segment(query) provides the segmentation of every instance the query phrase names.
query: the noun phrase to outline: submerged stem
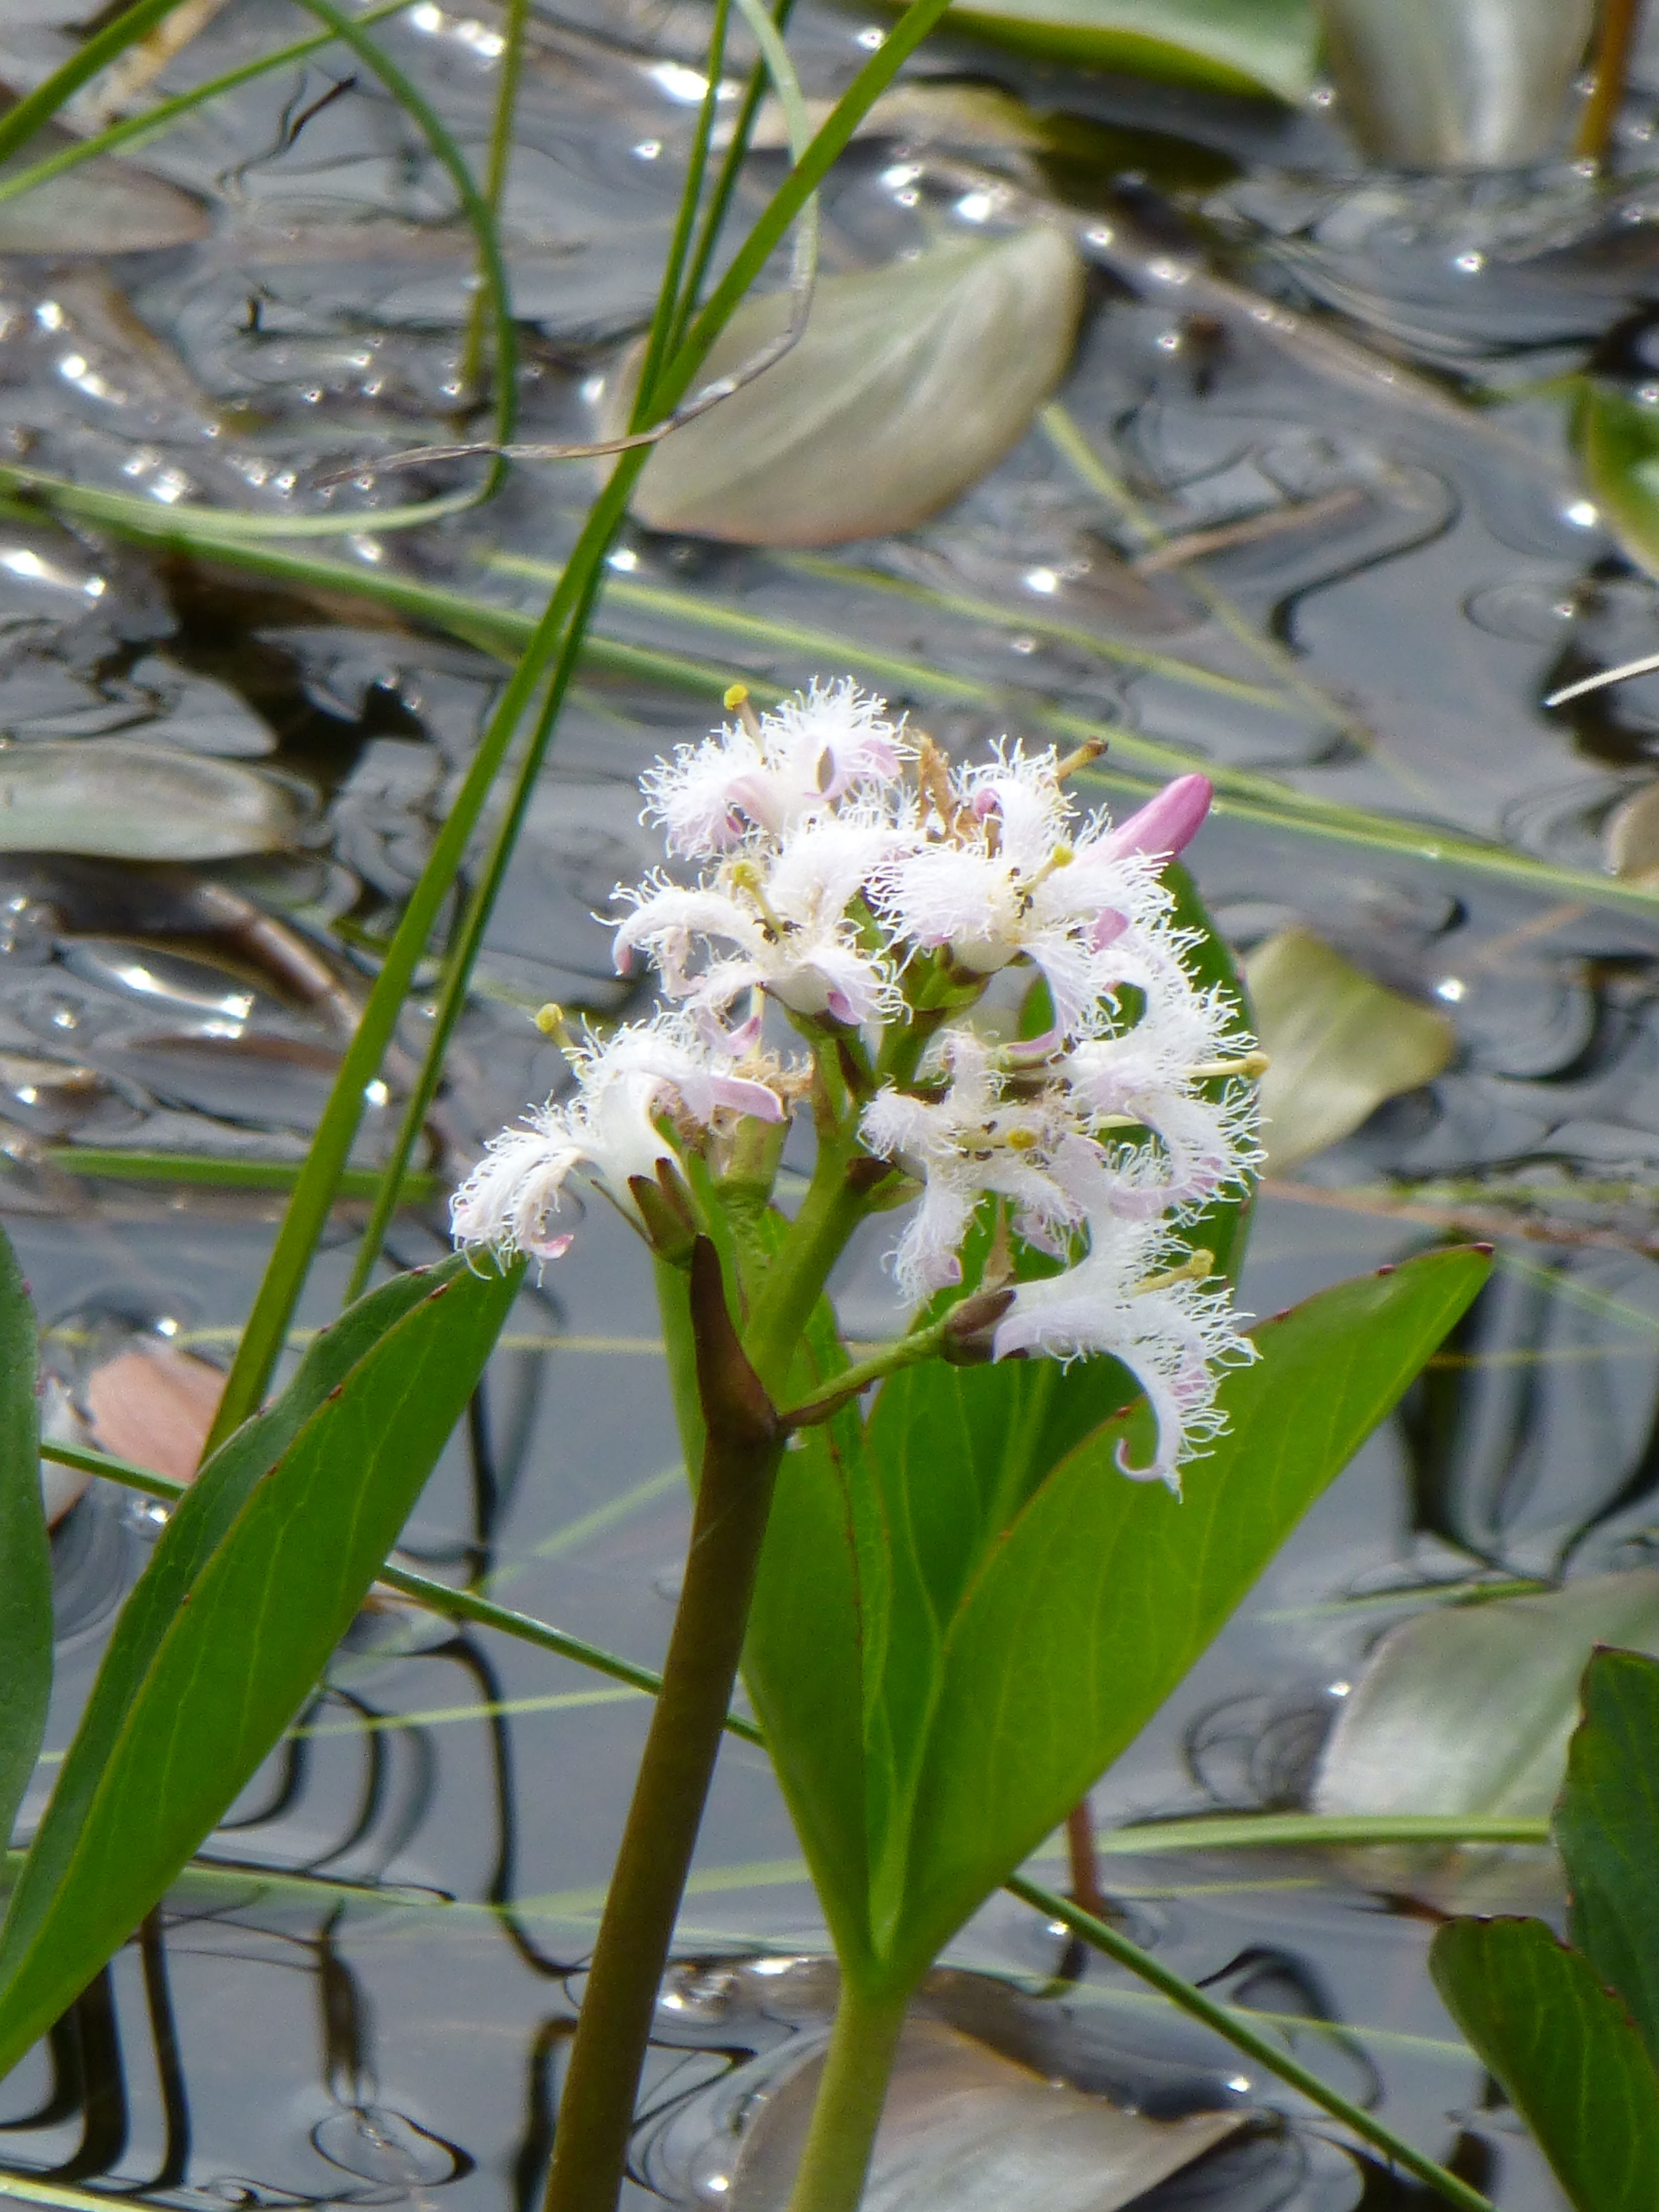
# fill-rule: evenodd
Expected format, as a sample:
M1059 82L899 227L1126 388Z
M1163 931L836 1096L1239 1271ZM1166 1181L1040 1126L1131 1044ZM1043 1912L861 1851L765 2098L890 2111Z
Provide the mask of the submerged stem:
M788 2212L858 2212L907 2009L905 1995L872 1995L844 1980L805 2142L788 2203Z
M562 2095L544 2212L610 2212L622 2185L638 2085L659 1988L732 1692L784 1436L771 1405L739 1346L727 1311L718 1257L710 1242L699 1238L692 1259L691 1304L705 1447L690 1548L663 1678L611 1882Z
M1625 92L1640 14L1640 0L1601 0L1592 52L1593 88L1580 118L1572 149L1576 157L1604 163L1610 149L1613 131Z

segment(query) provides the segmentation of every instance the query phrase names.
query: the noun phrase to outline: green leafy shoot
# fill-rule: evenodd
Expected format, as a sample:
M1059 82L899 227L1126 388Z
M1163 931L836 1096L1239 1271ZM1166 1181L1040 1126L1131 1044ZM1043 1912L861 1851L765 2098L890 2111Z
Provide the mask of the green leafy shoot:
M1125 1481L1116 1468L1119 1445L1139 1445L1139 1408L1113 1417L1048 1469L1012 1476L976 1372L922 1368L884 1385L861 1454L792 1455L776 1502L751 1627L746 1678L849 1972L877 1987L909 1986L949 1936L1048 1832L1144 1724L1236 1606L1308 1504L1348 1461L1464 1309L1487 1271L1481 1254L1438 1254L1323 1293L1255 1332L1265 1357L1224 1381L1229 1429L1189 1472L1184 1499Z

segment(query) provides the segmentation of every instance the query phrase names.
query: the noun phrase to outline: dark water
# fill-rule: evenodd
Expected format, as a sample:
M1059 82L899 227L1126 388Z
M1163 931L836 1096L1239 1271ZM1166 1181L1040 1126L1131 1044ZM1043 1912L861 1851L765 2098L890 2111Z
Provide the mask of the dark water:
M643 534L630 540L600 620L603 635L693 664L676 682L597 653L570 707L493 929L428 1151L462 1162L559 1064L525 1018L549 997L606 1012L624 1003L592 915L652 856L633 780L659 749L696 733L732 674L794 681L850 669L953 746L1097 720L1323 798L1594 872L1605 825L1659 745L1659 678L1562 714L1540 704L1553 683L1655 642L1655 587L1623 560L1576 488L1556 399L1504 410L1500 429L1449 403L1542 381L1592 356L1645 372L1644 301L1657 265L1643 183L1659 46L1634 90L1619 153L1626 181L1609 195L1565 170L1481 185L1359 180L1319 110L1276 112L1030 67L965 43L930 47L926 70L997 83L1077 121L1046 173L1027 157L958 146L948 160L1012 160L1113 237L1063 399L1079 428L1170 536L1330 495L1316 520L1217 553L1201 571L1262 644L1231 636L1176 578L1129 574L1136 528L1038 429L958 507L908 535L826 556L763 555ZM0 520L0 724L18 745L71 743L113 778L132 738L215 757L289 825L282 850L179 859L167 809L133 810L149 860L0 854L0 1198L67 1388L136 1334L223 1358L276 1218L270 1194L66 1174L43 1147L291 1161L325 1093L345 1018L307 946L349 989L371 968L501 681L496 663L365 607L159 557L36 516ZM1295 1802L1340 1695L1385 1619L1336 1601L1492 1567L1551 1575L1644 1557L1659 1457L1659 908L1654 915L1221 809L1194 852L1212 910L1243 949L1294 921L1454 1013L1459 1054L1431 1088L1388 1106L1262 1202L1244 1303L1270 1313L1313 1288L1433 1242L1460 1218L1513 1231L1497 1279L1407 1418L1376 1438L1097 1795L1101 1818ZM207 1858L54 2038L0 2090L0 2163L179 2203L533 2203L562 2055L645 1717L642 1701L573 1668L486 1636L368 1614ZM277 515L314 501L313 472L447 431L470 262L440 175L389 102L333 56L243 89L143 157L213 204L202 245L57 264L0 263L4 422L30 465L168 501ZM573 1254L525 1297L483 1402L432 1486L405 1548L432 1570L501 1592L514 1605L647 1662L660 1656L686 1517L647 1270L630 1237L599 1211ZM1431 1922L1353 1872L1216 1854L1108 1866L1132 1928L1183 1971L1267 2013L1306 2016L1297 2045L1510 2211L1555 2202L1528 2148L1457 2045L1423 1966ZM638 0L579 16L540 8L508 213L527 432L580 435L588 382L640 323L667 236L701 17ZM728 1747L687 1905L638 2150L640 2195L719 2203L729 2166L733 2070L822 2015L824 1948L790 1831L760 1754ZM936 2001L1045 2071L1154 2108L1293 2102L1003 1897L962 1937ZM586 484L572 470L527 469L478 514L374 537L373 507L416 495L392 479L367 501L363 533L322 549L368 574L401 572L531 607L538 589L512 562L557 562ZM961 174L917 141L861 142L828 196L830 265L870 263L987 217ZM60 1747L155 1524L143 1505L94 1488L58 1538L62 1643L51 1744ZM1232 2212L1415 2201L1305 2124L1218 2153L1159 2195ZM1436 402L1381 392L1362 363L1286 345L1206 291L1194 307L1142 283L1161 246L1191 240L1218 276L1324 313L1323 331L1414 361L1441 380ZM476 151L493 98L493 22L423 8L387 44ZM288 11L233 0L166 82L227 66L288 33ZM810 93L846 80L871 25L802 6L798 55ZM0 64L20 87L61 52L49 9L7 11ZM844 1285L851 1333L879 1333L892 1317L873 1249ZM343 1214L308 1291L307 1325L325 1320L349 1265ZM440 1249L441 1209L400 1223L395 1257ZM1171 659L1252 687L1252 697L1145 665ZM396 1096L370 1112L360 1157L372 1163Z

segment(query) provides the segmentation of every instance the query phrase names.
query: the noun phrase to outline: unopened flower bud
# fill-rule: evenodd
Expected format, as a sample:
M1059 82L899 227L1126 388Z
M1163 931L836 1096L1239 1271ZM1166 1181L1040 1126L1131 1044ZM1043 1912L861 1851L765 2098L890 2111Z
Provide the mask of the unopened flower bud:
M672 1161L659 1159L654 1180L640 1174L629 1177L627 1185L653 1250L670 1265L689 1267L698 1231L690 1194Z
M994 1330L1014 1301L1015 1290L1011 1286L974 1292L953 1308L945 1320L939 1353L948 1364L964 1365L986 1364L993 1358Z

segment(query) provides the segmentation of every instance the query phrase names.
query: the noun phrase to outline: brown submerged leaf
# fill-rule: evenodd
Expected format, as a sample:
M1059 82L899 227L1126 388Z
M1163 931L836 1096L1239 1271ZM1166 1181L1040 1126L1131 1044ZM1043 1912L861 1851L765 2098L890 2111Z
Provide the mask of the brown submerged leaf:
M58 258L163 249L197 241L206 235L213 224L209 210L193 196L131 161L101 155L0 204L0 252ZM2 180L74 143L71 133L49 124L0 167ZM0 112L14 104L11 95L0 92Z
M193 1478L224 1387L225 1375L218 1369L168 1345L156 1344L124 1352L95 1370L87 1382L85 1395L97 1449L181 1482Z
M863 2200L864 2212L1116 2212L1237 2132L1252 2116L1240 2110L1198 2112L1173 2122L1119 2109L1105 2098L1054 2083L941 2022L914 2018L905 2025ZM727 2202L731 2212L783 2212L823 2069L821 2045L781 2075L744 2136Z

